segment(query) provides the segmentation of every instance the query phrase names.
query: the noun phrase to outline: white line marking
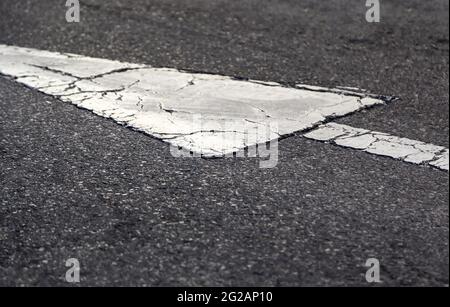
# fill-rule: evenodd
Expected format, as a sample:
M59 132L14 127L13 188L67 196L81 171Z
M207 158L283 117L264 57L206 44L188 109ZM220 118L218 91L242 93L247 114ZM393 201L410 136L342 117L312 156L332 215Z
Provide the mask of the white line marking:
M449 171L449 151L447 148L399 137L394 136L384 133L355 128L345 125L334 123L328 123L304 135L307 138L324 142L328 142L336 145L365 151L372 154L391 157L397 159L416 164L425 164L433 166L443 170Z
M311 128L330 118L341 116L375 105L383 104L384 100L347 90L336 90L300 85L296 88L288 88L276 83L256 81L245 81L223 76L187 72L166 68L155 68L145 65L126 63L71 54L64 54L12 46L0 45L0 73L14 77L17 81L40 91L94 112L101 116L110 118L161 139L172 144L206 156L219 156L239 151L243 148L277 139L279 136ZM193 123L193 118L202 115L200 128ZM269 133L261 133L261 126L271 127Z

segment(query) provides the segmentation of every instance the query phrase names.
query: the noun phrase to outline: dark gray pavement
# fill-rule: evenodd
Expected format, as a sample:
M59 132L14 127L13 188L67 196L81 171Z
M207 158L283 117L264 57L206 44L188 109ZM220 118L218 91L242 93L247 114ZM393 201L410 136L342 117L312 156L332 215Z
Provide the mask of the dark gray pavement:
M280 161L276 169L260 170L254 159L174 159L166 144L29 89L4 78L0 79L0 285L64 285L65 260L74 257L81 261L82 285L225 286L255 286L366 285L364 264L367 258L375 257L381 260L383 285L448 285L449 266L448 173L311 141L295 135L280 142ZM372 129L448 147L449 49L448 1L382 1L381 24L366 24L364 1L224 1L194 0L82 1L81 24L66 24L64 3L56 0L25 1L1 0L0 5L0 43L169 67L189 69L273 81L331 86L356 86L378 94L398 95L401 101L343 118L339 122L362 128Z

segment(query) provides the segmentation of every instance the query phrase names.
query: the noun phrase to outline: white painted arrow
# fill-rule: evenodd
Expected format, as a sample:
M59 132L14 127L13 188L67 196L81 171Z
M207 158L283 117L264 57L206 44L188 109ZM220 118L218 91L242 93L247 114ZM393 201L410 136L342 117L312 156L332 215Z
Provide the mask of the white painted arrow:
M295 132L321 126L305 135L309 138L362 150L369 153L397 158L411 163L431 165L448 171L448 149L441 147L341 125L331 124L320 126L326 120L344 115L385 102L383 98L356 92L352 89L331 89L313 86L299 85L294 88L275 83L239 79L218 75L195 73L166 68L156 68L146 65L126 63L71 54L65 54L11 46L0 45L0 73L12 77L18 82L116 121L202 156L223 156L257 144L265 143Z
M276 139L283 135L313 127L331 117L342 116L378 104L384 104L383 100L342 90L334 90L316 87L288 88L276 83L240 80L225 76L195 73L166 68L154 68L146 65L132 64L71 54L64 54L10 46L0 45L0 73L14 77L17 81L40 91L94 112L99 115L110 118L178 146L205 156L218 156L238 151L243 148Z

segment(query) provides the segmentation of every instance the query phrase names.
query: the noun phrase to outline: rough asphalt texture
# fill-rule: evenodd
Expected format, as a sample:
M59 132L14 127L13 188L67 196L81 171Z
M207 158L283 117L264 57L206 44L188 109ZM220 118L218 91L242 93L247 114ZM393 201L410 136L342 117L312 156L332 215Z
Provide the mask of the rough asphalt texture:
M255 286L366 285L364 262L373 257L380 259L383 285L449 285L448 173L307 140L297 135L280 142L280 161L276 169L260 170L255 159L233 159L211 160L172 158L166 144L29 89L4 78L0 79L0 285L65 285L65 260L74 257L81 261L82 285L221 286ZM193 0L82 1L81 24L66 24L64 2L53 0L1 0L0 5L0 43L169 67L181 68L281 82L297 82L326 86L353 86L367 89L373 93L399 96L401 101L344 118L337 122L449 147L449 24L448 1L382 1L381 24L366 24L364 1L263 0L227 1Z

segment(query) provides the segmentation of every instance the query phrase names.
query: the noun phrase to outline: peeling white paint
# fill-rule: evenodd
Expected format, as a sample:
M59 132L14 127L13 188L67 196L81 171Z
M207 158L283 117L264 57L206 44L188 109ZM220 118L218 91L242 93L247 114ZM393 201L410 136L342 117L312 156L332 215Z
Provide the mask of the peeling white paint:
M365 151L372 154L391 157L397 159L416 164L427 164L443 170L449 170L449 150L444 147L389 135L384 133L355 128L345 125L333 123L327 123L304 135L307 138L330 143L341 146Z
M222 156L259 143L264 143L278 138L283 135L311 128L330 118L341 116L378 104L383 104L383 100L346 90L337 90L299 85L295 88L284 87L279 84L271 82L237 80L231 77L187 72L166 68L156 68L145 65L126 63L71 54L65 54L11 46L0 45L0 73L14 78L19 82L40 91L94 112L101 116L110 118L190 151L207 156ZM278 127L266 133L260 133L261 127ZM194 121L195 116L201 116L201 129Z

